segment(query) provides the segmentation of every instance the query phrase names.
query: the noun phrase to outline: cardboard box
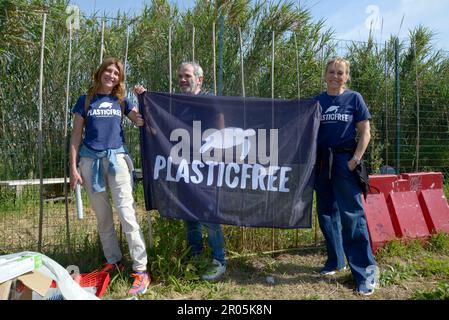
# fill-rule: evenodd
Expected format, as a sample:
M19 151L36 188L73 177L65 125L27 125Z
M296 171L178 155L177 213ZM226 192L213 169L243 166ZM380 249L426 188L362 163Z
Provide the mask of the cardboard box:
M9 299L11 284L12 286L12 282L13 281L9 280L5 282L0 284L0 300L7 300Z
M18 280L22 282L25 286L29 288L33 291L37 293L41 296L45 296L52 282L52 279L50 278L38 271L33 271L18 277Z
M0 299L5 300L33 300L42 299L47 293L49 289L52 282L52 279L43 274L38 271L32 271L13 279L0 284Z

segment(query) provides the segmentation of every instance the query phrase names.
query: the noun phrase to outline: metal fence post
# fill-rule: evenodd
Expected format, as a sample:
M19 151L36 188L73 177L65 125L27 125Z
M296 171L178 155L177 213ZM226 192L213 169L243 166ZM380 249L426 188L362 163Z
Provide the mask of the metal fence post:
M272 128L274 128L274 97L275 99L274 90L274 86L275 58L275 32L273 29L272 34L272 54L271 75L271 88L272 108ZM272 228L272 232L271 237L272 237L271 242L272 240L271 246L271 250L274 251L275 249L275 228ZM267 195L270 196L270 194Z
M240 58L240 62L241 84L241 95L244 99L243 113L244 123L243 128L246 129L246 108L245 99L246 95L245 86L244 65L243 43L241 27L238 28L239 34L239 38ZM245 248L245 227L241 227L240 229L241 237L241 251L243 252Z
M100 65L103 61L103 56L105 48L104 47L104 38L105 26L105 22L103 18L102 23L101 35L100 52Z
M415 171L418 172L419 168L420 146L420 104L419 83L418 62L418 61L416 49L416 44L415 42L414 49L415 71L416 93L416 164Z
M217 95L217 83L216 64L216 47L215 24L215 20L214 23L212 25L212 40L213 58L213 69L214 95Z
M195 61L195 26L192 26L192 61Z
M67 185L68 181L67 179L69 175L67 162L68 158L68 115L69 111L70 89L71 61L72 61L72 25L70 20L69 29L69 42L68 63L67 72L66 93L66 97L64 115L65 115L64 130L64 143L65 141L64 150L63 160L64 166L64 187L65 206L66 226L67 248L67 252L71 260L72 257L71 250L70 227L70 223L68 205L68 187Z
M222 14L221 14L219 18L219 32L218 36L219 48L219 55L218 59L219 61L218 80L218 84L217 93L220 97L222 94L222 89L223 83L222 85L223 79L223 44L224 24L224 18Z
M395 40L395 94L396 100L395 98L396 104L396 168L398 175L400 172L400 133L401 135L400 128L401 123L400 106L400 82L399 59L399 41L397 37Z
M43 229L43 144L42 121L42 112L43 98L42 94L43 88L43 66L44 62L45 40L46 20L47 16L45 13L43 16L42 29L41 44L40 65L39 88L39 95L38 116L39 120L38 135L39 173L40 182L39 193L40 204L39 205L39 228L38 247L38 251L41 252L42 246L43 237L42 233Z
M384 88L385 92L384 111L384 124L383 128L385 133L384 136L385 164L389 166L389 159L388 148L389 142L388 111L388 55L387 42L385 42L384 47L385 51L384 68L384 78L385 84Z

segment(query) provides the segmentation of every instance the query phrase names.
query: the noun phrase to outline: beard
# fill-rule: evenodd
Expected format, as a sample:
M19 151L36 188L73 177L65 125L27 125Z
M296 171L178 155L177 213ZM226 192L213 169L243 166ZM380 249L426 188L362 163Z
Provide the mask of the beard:
M180 89L182 93L189 94L194 94L194 93L198 87L198 86L193 79L189 79L191 80L188 80L188 85L186 86L181 86Z

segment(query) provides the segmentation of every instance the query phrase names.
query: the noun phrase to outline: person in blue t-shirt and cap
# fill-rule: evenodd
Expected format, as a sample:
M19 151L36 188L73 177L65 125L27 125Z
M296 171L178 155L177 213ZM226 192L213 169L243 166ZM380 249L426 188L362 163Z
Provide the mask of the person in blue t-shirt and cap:
M315 99L319 101L322 113L317 144L317 176L315 184L319 225L326 241L327 255L327 260L320 272L323 275L331 275L346 268L345 260L346 256L356 284L356 290L359 294L366 295L372 294L376 283L377 267L371 248L364 209L361 198L362 190L357 177L356 168L361 165L361 160L370 141L370 123L371 115L360 93L347 89L346 84L350 78L350 63L344 58L334 58L327 62L324 79L327 85L327 90L318 95ZM360 136L356 141L357 132Z
M121 261L122 255L114 226L113 214L106 186L110 189L113 202L117 210L123 230L126 236L131 257L133 261L134 279L129 294L135 295L145 293L150 283L150 278L147 272L147 255L144 239L136 217L135 203L133 198L132 163L125 148L125 142L122 125L124 114L137 126L144 126L144 121L138 111L125 96L124 71L122 62L115 58L108 58L102 63L93 76L93 84L86 95L80 96L72 111L74 115L74 120L70 146L70 185L73 190L77 184L82 184L87 192L89 200L97 218L97 226L103 250L107 262L99 270L108 272L125 270Z
M201 253L203 249L202 226L204 226L208 235L207 240L212 253L212 265L202 276L202 280L215 280L220 278L226 271L226 265L224 245L224 235L220 224L210 223L202 223L195 221L185 221L186 226L187 240L192 256L197 256ZM197 62L183 62L178 67L178 83L181 93L193 95L208 95L201 90L204 77L202 68ZM203 129L210 127L218 129L224 128L224 117L222 112L213 106L206 110L202 113L187 106L179 111L176 117L187 124L192 125L192 121L199 120L205 125ZM188 187L179 182L178 187L178 196L183 199L183 203L191 203L191 199L188 199L188 193L183 191ZM137 96L147 90L141 85L134 86L134 92ZM203 203L196 203L195 207L205 207L209 205L206 199Z

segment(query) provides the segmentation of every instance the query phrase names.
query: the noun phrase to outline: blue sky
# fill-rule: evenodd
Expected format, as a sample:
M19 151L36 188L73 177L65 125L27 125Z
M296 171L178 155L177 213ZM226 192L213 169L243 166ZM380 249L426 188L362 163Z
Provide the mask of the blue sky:
M307 8L311 11L314 20L326 19L326 26L335 30L335 37L339 39L366 41L369 31L371 25L377 42L384 42L391 34L398 35L401 39L407 37L409 30L420 24L428 27L436 33L434 43L436 47L449 51L449 0L354 0L346 1L324 0L300 0L301 5ZM104 12L108 15L114 16L117 10L133 13L139 12L146 0L70 0L71 4L78 5L83 12L89 14L95 10L100 13ZM179 1L172 0L172 3L177 3L179 8L183 10L190 7L194 4L195 0ZM400 22L403 18L402 28Z

